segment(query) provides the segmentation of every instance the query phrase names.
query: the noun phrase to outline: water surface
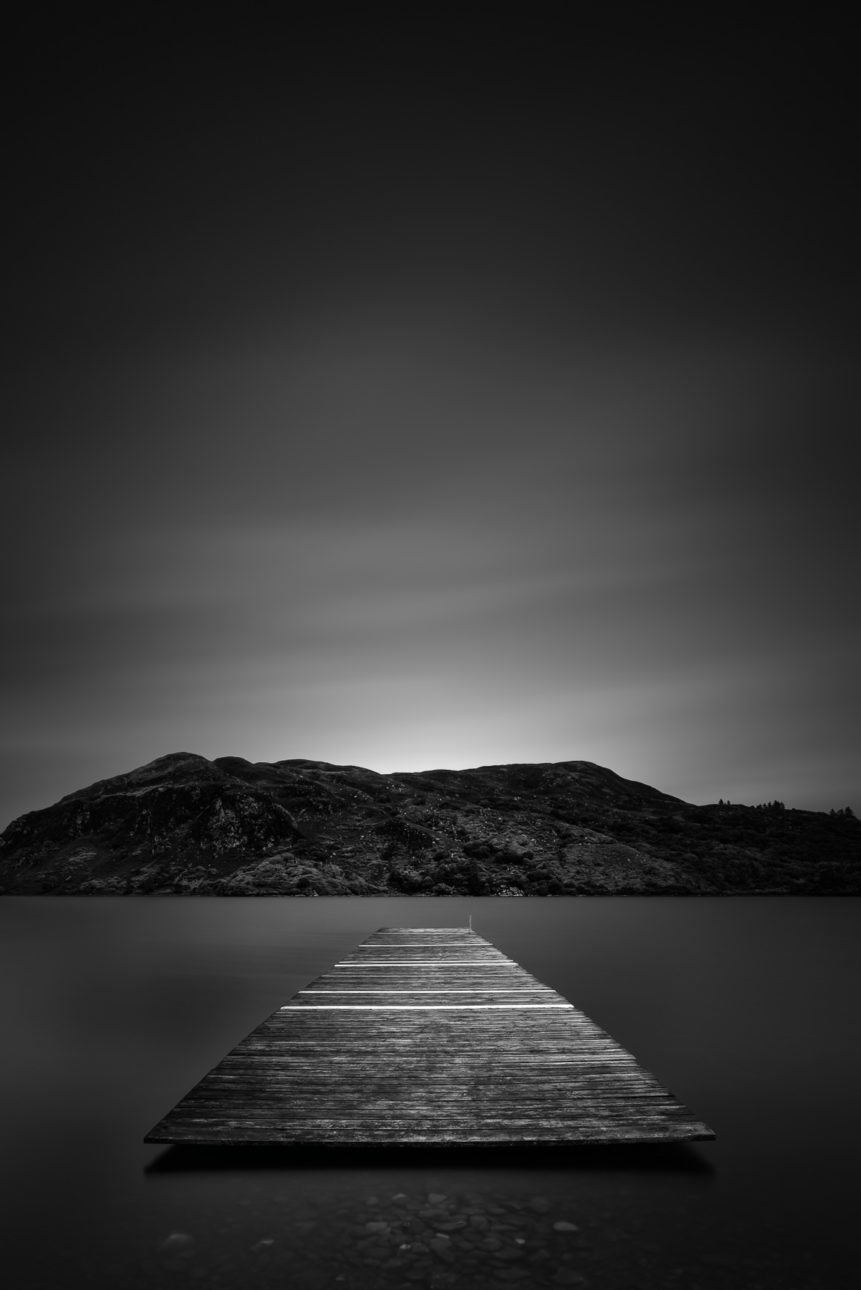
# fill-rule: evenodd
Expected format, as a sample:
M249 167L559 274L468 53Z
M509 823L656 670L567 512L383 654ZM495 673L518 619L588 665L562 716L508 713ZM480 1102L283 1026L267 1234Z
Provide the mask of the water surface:
M861 979L861 905L850 899L688 898L421 899L5 898L0 903L0 978L3 1008L3 1207L12 1235L4 1244L4 1269L14 1260L16 1287L295 1286L546 1286L730 1288L842 1286L857 1220L855 1173L861 1132L855 1110L861 1072L858 1002ZM142 1145L145 1132L240 1039L291 995L379 926L464 926L471 913L475 929L601 1024L718 1134L718 1141L671 1149L571 1149L555 1153L346 1152L199 1153Z

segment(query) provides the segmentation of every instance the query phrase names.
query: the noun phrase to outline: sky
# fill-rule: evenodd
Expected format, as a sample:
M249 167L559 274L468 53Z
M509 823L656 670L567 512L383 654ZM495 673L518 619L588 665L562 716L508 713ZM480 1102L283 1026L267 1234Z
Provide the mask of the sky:
M852 159L857 147L854 41L832 11L788 12L758 29L749 10L683 17L616 9L563 26L554 5L475 19L445 9L393 19L363 14L219 20L132 6L98 19L26 13L13 33L5 374L0 759L0 825L88 784L179 750L268 761L297 756L388 771L584 758L686 799L861 809L859 545L858 213Z

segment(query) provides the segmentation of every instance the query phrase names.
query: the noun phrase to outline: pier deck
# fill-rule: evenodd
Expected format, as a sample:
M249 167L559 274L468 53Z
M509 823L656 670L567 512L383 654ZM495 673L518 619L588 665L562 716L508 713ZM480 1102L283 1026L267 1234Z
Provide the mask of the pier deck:
M291 1144L318 1145L627 1143L701 1140L715 1137L621 1047L578 1009L470 929L382 928L292 998L241 1042L146 1136L149 1143Z

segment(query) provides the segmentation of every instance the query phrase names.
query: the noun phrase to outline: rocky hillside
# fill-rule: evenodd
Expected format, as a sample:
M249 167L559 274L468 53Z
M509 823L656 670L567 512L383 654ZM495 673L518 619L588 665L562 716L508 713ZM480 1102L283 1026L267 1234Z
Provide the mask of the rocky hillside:
M276 895L407 894L472 895L813 893L861 895L861 824L851 815L787 810L780 806L692 805L585 761L514 765L384 775L357 767L298 760L254 764L234 756L210 760L180 752L73 793L52 806L17 818L0 838L0 890L9 893L70 893Z

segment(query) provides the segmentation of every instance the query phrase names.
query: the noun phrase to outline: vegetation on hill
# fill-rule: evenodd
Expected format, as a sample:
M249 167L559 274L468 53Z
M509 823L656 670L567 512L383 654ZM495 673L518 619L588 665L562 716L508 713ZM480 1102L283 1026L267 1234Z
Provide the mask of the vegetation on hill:
M51 807L19 817L0 838L0 888L7 893L297 895L518 895L794 893L861 894L861 825L848 809L823 813L786 809L782 803L692 805L585 761L509 765L384 775L362 768L296 759L269 764L177 753L73 793Z

